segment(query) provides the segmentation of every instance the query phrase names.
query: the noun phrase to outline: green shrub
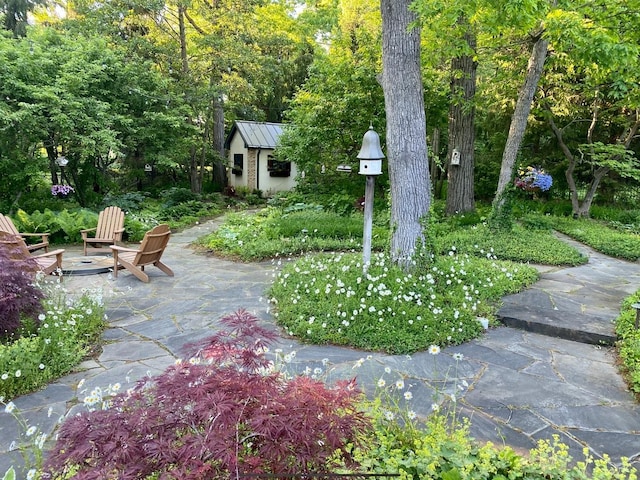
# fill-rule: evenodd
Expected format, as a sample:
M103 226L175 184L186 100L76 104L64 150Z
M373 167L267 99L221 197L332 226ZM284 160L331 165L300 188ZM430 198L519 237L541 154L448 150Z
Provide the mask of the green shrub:
M536 213L530 213L526 214L519 219L519 223L527 230L545 230L549 231L553 230L554 224L554 220L549 215L545 215Z
M391 422L379 421L373 435L365 444L368 448L356 450L356 459L370 471L381 472L399 472L401 480L504 480L508 479L547 480L583 480L591 478L603 480L624 479L633 480L637 479L637 470L624 458L620 466L612 466L608 457L595 459L585 450L585 460L575 461L568 453L568 449L555 435L552 440L542 440L525 456L518 455L511 447L498 447L490 443L479 445L469 437L467 424L449 424L446 415L433 415L427 422L425 427L408 432L387 426Z
M206 214L206 206L201 201L195 200L191 200L186 202L162 208L158 214L157 217L159 221L175 221L183 219L183 217L192 217L196 219L201 215Z
M363 233L363 216L360 214L354 214L347 216L343 216L330 212L305 210L298 212L286 213L281 216L272 216L265 224L265 228L269 230L272 239L279 237L292 237L302 235L310 235L315 237L336 238L341 238L345 239L362 237Z
M147 210L144 210L138 213L134 212L128 212L125 216L125 231L123 240L131 242L138 242L142 240L146 232L159 224L158 220L155 218L155 214Z
M305 204L300 204L287 208L295 211L286 214L279 208L269 207L255 214L235 213L227 214L225 221L216 231L198 241L200 245L220 255L250 261L289 255L297 255L313 251L348 251L362 248L362 217L357 215L346 217L339 216ZM372 245L374 249L383 248L388 242L388 228L375 226L372 232Z
M108 194L103 198L100 208L102 209L111 206L118 206L127 213L140 211L143 207L144 202L147 200L148 194L145 192L139 192L130 192L118 195Z
M53 211L47 209L42 212L36 211L29 214L22 210L18 211L16 217L16 226L20 231L29 232L50 232L50 243L54 244L67 243L77 243L82 241L80 230L95 227L98 219L98 214L92 211L85 209L81 209Z
M177 187L172 187L171 189L165 190L161 193L161 197L163 201L163 208L168 208L173 207L177 205L189 202L194 201L200 200L201 196L197 193L193 193L190 189Z

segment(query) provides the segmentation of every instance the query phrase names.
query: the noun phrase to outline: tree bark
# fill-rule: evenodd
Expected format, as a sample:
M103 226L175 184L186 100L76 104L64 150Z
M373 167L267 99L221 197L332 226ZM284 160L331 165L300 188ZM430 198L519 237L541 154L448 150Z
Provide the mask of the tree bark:
M215 153L215 157L213 162L212 179L214 183L220 186L222 191L227 184L226 168L227 164L224 145L225 138L224 125L224 104L222 98L216 97L213 102L213 149Z
M451 101L449 109L449 141L447 157L449 161L448 172L448 183L446 205L446 215L469 212L475 210L474 195L474 162L475 126L475 100L477 64L474 60L474 53L476 49L476 39L466 19L462 16L457 23L467 27L464 37L471 53L462 55L452 59L451 66L451 81L450 85ZM458 154L459 164L455 165L451 161L455 150Z
M404 268L409 268L412 264L416 250L424 245L424 234L421 220L429 211L431 199L429 169L426 138L426 124L420 64L420 29L414 26L418 16L408 8L412 0L381 0L382 28L382 59L383 67L381 82L384 94L387 126L386 137L388 164L391 188L391 227L393 231L391 241L391 255L394 262Z
M547 54L549 42L540 32L532 50L528 65L525 81L519 93L514 112L512 116L510 127L503 155L497 190L493 203L494 217L504 208L504 194L507 187L512 182L514 165L526 129L528 117L535 92L542 73L544 64Z

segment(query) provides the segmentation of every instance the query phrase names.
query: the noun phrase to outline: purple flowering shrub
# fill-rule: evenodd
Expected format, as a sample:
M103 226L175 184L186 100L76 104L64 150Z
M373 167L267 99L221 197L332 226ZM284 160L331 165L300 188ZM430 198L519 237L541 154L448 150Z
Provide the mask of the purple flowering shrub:
M553 183L552 177L542 169L529 166L524 170L520 170L514 182L516 188L526 191L531 191L537 189L544 192L550 189Z
M25 318L37 324L39 315L42 311L42 300L44 296L41 290L34 285L34 281L37 270L35 261L24 257L17 251L12 251L8 243L0 243L0 341L11 337L19 330L22 324L21 320ZM1 235L10 235L1 231Z
M337 459L352 466L351 448L371 426L367 417L358 407L361 394L354 381L338 383L332 387L306 377L289 378L273 369L265 356L267 347L274 339L273 333L259 326L255 316L242 309L221 319L226 330L215 335L199 346L195 357L170 367L160 376L142 379L131 391L115 396L108 410L89 412L67 419L61 427L55 445L46 461L44 479L74 471L73 479L138 479L142 478L177 479L235 478L242 473L285 474L328 471L331 460Z
M57 185L52 185L51 190L52 195L55 196L66 196L74 192L74 188L68 185L62 184L55 184Z

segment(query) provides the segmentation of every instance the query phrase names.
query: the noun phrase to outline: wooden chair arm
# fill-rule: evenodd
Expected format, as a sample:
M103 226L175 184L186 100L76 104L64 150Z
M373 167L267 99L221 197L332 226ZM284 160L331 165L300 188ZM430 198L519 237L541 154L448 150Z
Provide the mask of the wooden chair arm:
M39 236L42 237L43 241L47 241L47 237L51 234L49 233L19 233L20 236L27 237L35 237Z
M132 252L138 252L138 249L131 248L127 247L124 247L116 245L111 245L110 247L113 251Z
M58 249L53 251L52 251L36 255L33 256L37 258L43 257L56 256L60 256L66 251L63 249Z
M97 229L97 227L93 227L95 228L83 229L79 232L83 233L87 233L92 231L96 231Z

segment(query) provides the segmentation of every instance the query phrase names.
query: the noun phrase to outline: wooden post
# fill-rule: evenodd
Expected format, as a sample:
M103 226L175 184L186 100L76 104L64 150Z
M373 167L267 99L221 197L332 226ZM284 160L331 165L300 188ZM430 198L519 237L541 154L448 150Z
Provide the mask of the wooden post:
M635 329L639 329L640 327L640 303L635 303L630 306L635 309L636 313L635 324Z
M364 208L364 220L363 243L363 272L366 274L368 267L370 263L371 255L372 229L373 209L374 190L375 180L375 176L367 175L366 178L365 197Z

